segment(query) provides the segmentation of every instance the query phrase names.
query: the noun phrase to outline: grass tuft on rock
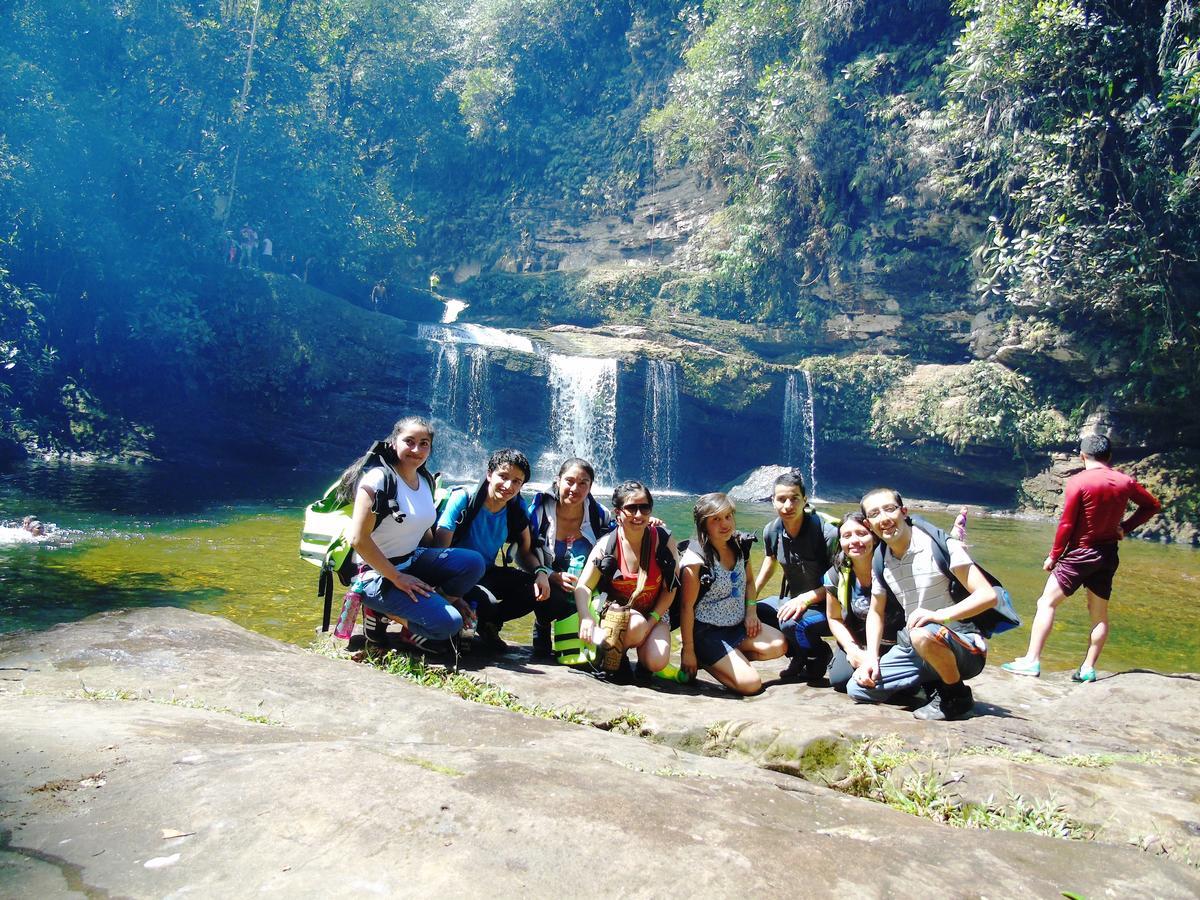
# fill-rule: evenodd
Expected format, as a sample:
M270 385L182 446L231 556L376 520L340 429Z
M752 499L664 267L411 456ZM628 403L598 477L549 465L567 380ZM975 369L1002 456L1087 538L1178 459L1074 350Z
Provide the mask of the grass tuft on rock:
M898 735L889 735L881 738L866 739L853 744L843 762L847 772L837 780L827 781L829 786L848 794L882 803L909 814L934 820L953 827L1016 831L1074 840L1091 840L1095 834L1083 824L1067 815L1063 806L1052 799L1032 801L1009 791L1002 800L992 797L982 804L961 803L945 790L953 781L944 781L933 756L908 749Z

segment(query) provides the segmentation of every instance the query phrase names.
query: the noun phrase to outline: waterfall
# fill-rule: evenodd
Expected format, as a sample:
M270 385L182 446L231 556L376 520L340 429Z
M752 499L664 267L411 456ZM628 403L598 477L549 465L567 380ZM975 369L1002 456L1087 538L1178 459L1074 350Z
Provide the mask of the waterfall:
M434 341L441 343L468 344L512 350L527 353L534 353L532 341L527 337L510 333L496 328L469 323L440 324L418 323L417 334L419 339Z
M611 485L615 483L615 439L617 404L617 360L551 354L547 357L551 398L549 433L555 437L559 462L574 455L589 461L595 467L597 484Z
M808 454L809 486L809 496L814 499L818 496L816 473L816 453L815 408L814 404L811 373L805 368L803 375L805 386L804 413L805 419Z
M806 370L789 372L786 384L781 431L782 456L785 465L807 470L809 497L817 497L815 438L816 440L815 419L811 374Z
M458 345L438 342L432 387L432 396L430 401L431 417L435 422L454 424L457 419L457 393L460 363L460 349Z
M466 302L458 299L446 299L441 322L444 324L455 323L463 310L469 305Z
M466 419L465 428L468 434L481 441L490 418L491 406L491 388L489 374L490 370L487 352L487 348L480 346L470 346L467 350L470 364L466 371Z
M433 422L447 434L439 438L439 466L446 468L453 457L456 475L463 469L462 460L478 460L486 452L487 432L492 416L490 370L487 347L469 345L464 349L456 343L439 343L435 363L430 406ZM447 439L452 432L455 436L452 441Z
M675 364L666 360L653 359L647 361L646 386L644 408L643 464L645 475L653 488L670 488L674 486L674 460L677 450L679 427L677 370Z

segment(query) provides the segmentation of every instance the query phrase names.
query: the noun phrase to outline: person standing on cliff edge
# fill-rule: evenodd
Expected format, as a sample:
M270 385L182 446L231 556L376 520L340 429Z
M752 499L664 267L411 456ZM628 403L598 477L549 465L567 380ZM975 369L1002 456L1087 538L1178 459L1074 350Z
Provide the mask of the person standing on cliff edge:
M1052 630L1057 606L1081 587L1086 588L1092 625L1086 657L1071 679L1079 683L1093 682L1096 678L1095 666L1108 636L1108 602L1111 596L1113 577L1119 565L1118 542L1161 510L1161 503L1132 477L1111 467L1111 441L1102 434L1090 434L1083 437L1079 451L1085 469L1066 480L1065 503L1052 548L1042 567L1050 574L1038 603L1026 655L1000 667L1010 673L1037 677L1040 673L1040 656ZM1131 501L1137 508L1132 515L1122 520Z

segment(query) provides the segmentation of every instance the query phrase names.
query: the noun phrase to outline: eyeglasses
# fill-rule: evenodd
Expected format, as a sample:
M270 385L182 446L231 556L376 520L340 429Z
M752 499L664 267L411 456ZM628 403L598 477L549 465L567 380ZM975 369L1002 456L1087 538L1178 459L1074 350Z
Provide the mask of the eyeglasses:
M893 515L902 508L894 503L885 505L875 509L865 511L865 515L867 519L876 519L883 515Z
M621 510L632 515L647 514L652 511L652 504L648 503L631 503L620 506Z

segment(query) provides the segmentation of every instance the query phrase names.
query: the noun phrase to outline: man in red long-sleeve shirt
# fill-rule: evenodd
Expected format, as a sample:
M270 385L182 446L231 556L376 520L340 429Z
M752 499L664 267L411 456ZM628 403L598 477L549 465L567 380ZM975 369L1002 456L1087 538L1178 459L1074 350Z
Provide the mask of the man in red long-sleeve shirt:
M1095 665L1108 637L1108 602L1111 596L1113 577L1119 565L1117 543L1159 511L1161 503L1132 477L1109 466L1112 445L1105 435L1089 434L1080 441L1084 470L1066 481L1064 508L1052 548L1042 567L1051 574L1039 600L1026 655L1001 667L1014 674L1037 676L1040 672L1040 656L1051 631L1057 606L1081 587L1086 587L1092 626L1087 654L1079 670L1072 677L1075 682L1095 681ZM1129 502L1135 503L1137 510L1126 519L1125 515Z

